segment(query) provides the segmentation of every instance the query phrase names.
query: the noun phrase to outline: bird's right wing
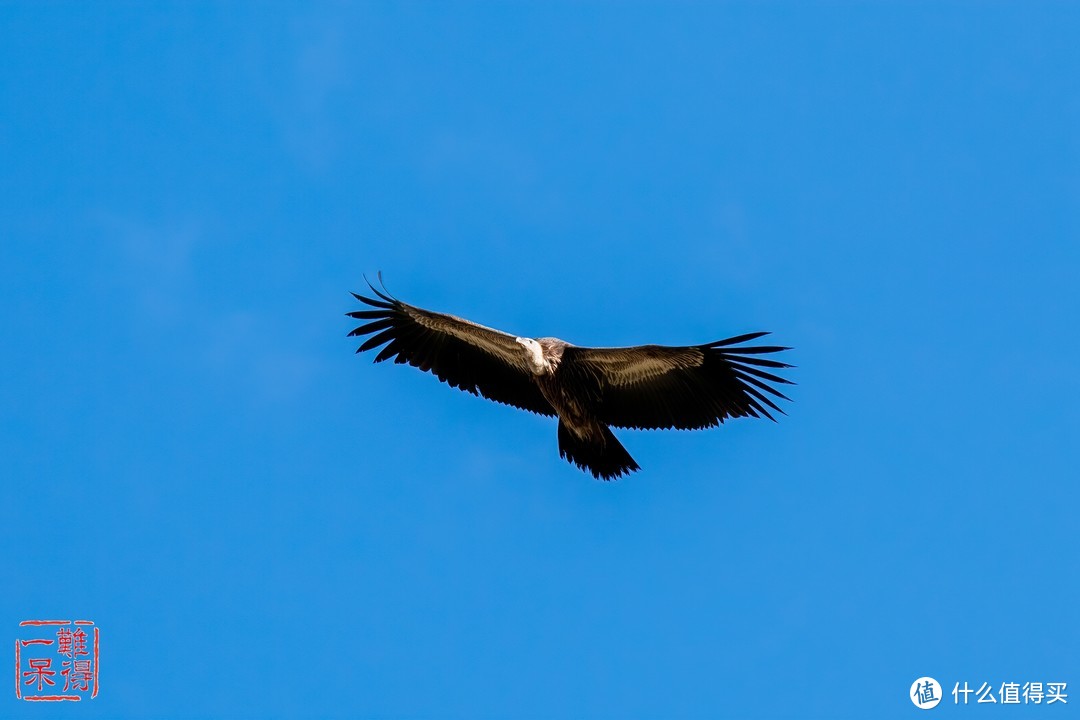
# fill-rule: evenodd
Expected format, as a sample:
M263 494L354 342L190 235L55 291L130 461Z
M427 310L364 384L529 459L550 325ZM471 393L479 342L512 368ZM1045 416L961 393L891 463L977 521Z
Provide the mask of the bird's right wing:
M584 388L597 388L594 400L597 417L610 426L641 429L695 429L715 426L728 418L749 416L773 418L769 410L783 412L768 396L788 400L775 386L791 382L763 369L782 370L790 365L759 356L789 349L777 346L746 346L742 344L768 333L753 333L698 346L673 347L654 345L619 348L568 347L563 353L560 371L567 373L568 381Z
M397 363L406 363L432 374L449 385L492 400L550 417L556 413L534 382L526 360L526 350L513 336L451 315L429 311L406 304L378 290L368 283L378 300L353 293L356 299L376 309L350 312L347 316L366 321L350 333L349 337L371 335L357 348L360 353L386 344L375 357L375 363L392 358Z

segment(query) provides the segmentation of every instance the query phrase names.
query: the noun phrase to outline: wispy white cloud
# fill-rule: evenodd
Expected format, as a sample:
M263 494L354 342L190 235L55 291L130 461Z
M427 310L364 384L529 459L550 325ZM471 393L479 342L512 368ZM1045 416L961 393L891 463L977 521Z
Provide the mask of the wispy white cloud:
M208 325L200 357L208 372L220 377L232 378L252 401L262 404L272 404L291 401L299 397L314 381L323 364L315 352L305 349L302 338L281 337L282 327L269 313L246 310L234 310L215 316Z
M262 299L257 309L242 305L236 295L208 282L215 262L214 233L206 224L185 219L154 221L111 213L98 213L97 222L102 234L103 280L118 300L118 322L130 322L135 337L160 339L165 332L175 344L178 353L208 376L221 380L256 403L288 402L299 396L316 375L321 364L301 324L290 322L292 309Z
M178 318L194 291L193 256L204 233L198 222L190 219L153 222L109 212L98 212L93 219L103 237L102 257L110 266L108 276L119 285L121 290L130 293L131 309L140 314L153 316L159 321Z

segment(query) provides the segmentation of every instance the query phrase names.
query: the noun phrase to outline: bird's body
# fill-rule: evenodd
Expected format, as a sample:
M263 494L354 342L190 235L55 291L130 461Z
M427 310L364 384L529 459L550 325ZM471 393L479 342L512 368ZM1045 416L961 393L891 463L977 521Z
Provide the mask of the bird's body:
M351 317L369 321L352 331L351 336L371 335L356 351L361 352L385 345L375 358L376 363L393 357L396 363L409 363L460 389L540 414L559 417L558 435L560 455L599 478L611 479L640 468L613 434L610 427L695 429L716 426L729 417L762 416L773 419L767 408L782 412L767 395L788 399L768 383L790 384L786 380L764 370L791 367L787 364L755 356L788 349L775 346L738 346L767 333L753 333L703 345L680 347L652 345L622 348L589 348L575 346L556 338L520 338L453 316L409 306L372 287L378 299L353 294L360 301L377 309L347 313Z

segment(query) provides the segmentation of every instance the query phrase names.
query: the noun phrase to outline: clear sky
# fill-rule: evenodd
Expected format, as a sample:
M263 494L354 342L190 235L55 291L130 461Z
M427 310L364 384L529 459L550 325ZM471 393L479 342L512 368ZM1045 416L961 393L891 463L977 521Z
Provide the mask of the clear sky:
M907 695L916 677L934 676L947 694L935 715L999 717L1007 707L953 706L953 683L1068 682L1069 703L1012 710L1013 717L1076 717L1080 703L1080 488L1080 340L1080 7L1072 3L153 3L5 3L0 4L0 539L3 574L0 615L9 654L23 619L86 618L100 628L100 695L77 706L19 701L5 680L0 717L849 718L922 717ZM350 291L379 269L400 299L524 335L554 335L580 345L695 344L765 328L792 350L793 403L779 423L745 419L705 433L617 432L643 471L615 483L599 483L558 458L555 423L455 391L416 370L353 355Z

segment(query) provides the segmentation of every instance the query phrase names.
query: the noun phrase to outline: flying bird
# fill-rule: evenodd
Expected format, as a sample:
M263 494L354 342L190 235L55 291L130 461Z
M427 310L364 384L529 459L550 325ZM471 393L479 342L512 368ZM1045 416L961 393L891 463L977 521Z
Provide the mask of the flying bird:
M611 431L611 427L639 429L699 429L717 426L732 417L763 417L774 420L769 410L784 413L769 397L790 400L773 385L793 384L769 371L790 368L788 364L759 356L790 349L781 346L745 345L769 333L755 332L700 345L679 347L655 345L608 348L579 347L553 337L534 338L514 336L452 315L429 311L400 301L367 282L376 298L351 293L356 299L373 309L348 312L347 316L364 321L349 337L368 336L357 349L358 353L382 347L373 360L377 363L393 358L395 363L412 365L461 390L541 415L558 417L558 441L560 456L596 477L610 480L641 468Z

